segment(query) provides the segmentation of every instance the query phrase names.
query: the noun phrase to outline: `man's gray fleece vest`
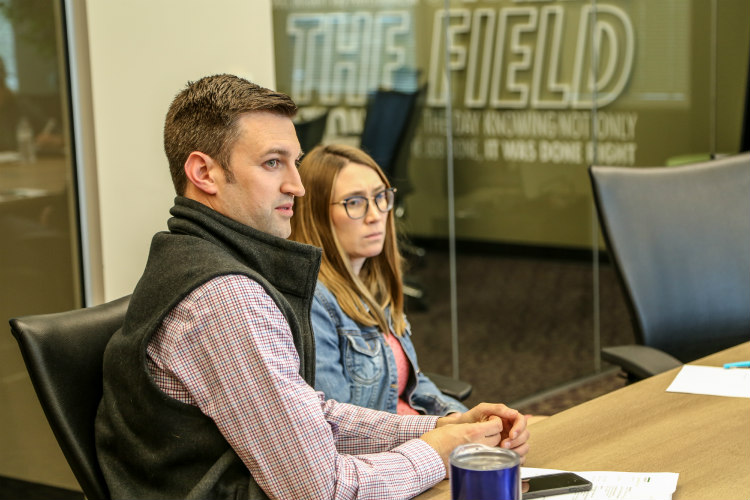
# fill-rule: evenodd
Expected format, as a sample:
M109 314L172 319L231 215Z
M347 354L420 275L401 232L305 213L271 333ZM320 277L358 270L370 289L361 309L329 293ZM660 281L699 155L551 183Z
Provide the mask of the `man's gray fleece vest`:
M98 457L113 498L212 498L267 498L244 465L222 436L213 422L196 407L179 402L165 395L154 383L147 370L146 347L149 339L169 311L198 286L219 275L240 274L248 276L263 286L288 321L300 359L300 374L309 385L314 386L315 353L309 314L320 263L320 249L272 236L231 220L195 201L177 197L168 224L169 231L155 234L145 271L134 291L123 328L115 333L106 350L104 358L103 398L96 418L96 440Z

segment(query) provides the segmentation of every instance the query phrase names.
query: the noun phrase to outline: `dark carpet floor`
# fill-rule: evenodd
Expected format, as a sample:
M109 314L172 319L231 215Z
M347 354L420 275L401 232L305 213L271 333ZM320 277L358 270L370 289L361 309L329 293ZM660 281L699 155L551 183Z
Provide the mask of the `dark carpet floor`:
M527 401L535 395L560 387L565 390L555 396L556 405L548 404L542 412L550 414L622 386L623 382L614 372L572 390L569 385L574 381L613 370L604 363L597 372L594 338L594 313L593 270L591 258L583 255L557 257L543 256L528 257L484 250L480 252L461 251L456 260L459 346L459 377L473 385L474 391L467 401L468 407L483 401L511 403ZM426 256L411 267L408 277L421 285L426 294L427 309L422 311L411 302L407 312L414 333L412 337L424 371L452 375L448 251L428 246ZM629 314L613 268L605 263L600 263L599 269L601 346L633 342L634 336Z
M523 413L534 415L553 415L567 409L618 389L625 387L626 381L618 369L612 369L594 375L535 395L529 398L515 402L514 407Z

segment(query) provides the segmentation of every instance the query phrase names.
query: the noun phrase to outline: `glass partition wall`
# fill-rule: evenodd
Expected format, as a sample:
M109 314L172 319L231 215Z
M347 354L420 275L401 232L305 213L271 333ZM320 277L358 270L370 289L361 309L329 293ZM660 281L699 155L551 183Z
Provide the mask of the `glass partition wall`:
M77 209L67 81L67 62L62 34L64 26L60 8L62 2L22 0L0 0L0 235L0 316L5 326L0 339L0 428L6 430L0 434L0 476L34 480L43 477L45 482L78 487L44 417L22 361L20 351L9 331L7 319L23 315L67 310L82 306Z
M632 342L634 336L625 301L600 236L587 170L590 164L622 165L636 168L683 163L738 152L750 49L747 2L740 0L664 0L660 1L388 0L274 0L274 17L277 87L291 94L302 108L301 117L328 112L324 141L359 144L368 113L393 113L367 107L378 88L419 94L418 104L410 110L417 125L408 138L407 158L392 176L399 191L399 221L409 243L403 246L407 260L408 312L422 369L460 377L475 385L469 404L485 400L517 402L573 381L614 370L600 362L599 347Z

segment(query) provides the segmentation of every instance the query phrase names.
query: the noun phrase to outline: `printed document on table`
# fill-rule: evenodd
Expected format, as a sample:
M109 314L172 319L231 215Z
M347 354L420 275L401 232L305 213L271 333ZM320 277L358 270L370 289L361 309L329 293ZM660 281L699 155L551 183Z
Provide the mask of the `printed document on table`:
M572 471L592 482L592 490L587 491L543 497L558 500L670 500L676 489L679 474L666 472L645 473L600 471ZM526 478L546 474L561 472L562 470L522 467L521 472L522 478Z
M750 398L750 369L740 368L727 369L720 367L684 365L667 390L667 392L675 392L721 396Z

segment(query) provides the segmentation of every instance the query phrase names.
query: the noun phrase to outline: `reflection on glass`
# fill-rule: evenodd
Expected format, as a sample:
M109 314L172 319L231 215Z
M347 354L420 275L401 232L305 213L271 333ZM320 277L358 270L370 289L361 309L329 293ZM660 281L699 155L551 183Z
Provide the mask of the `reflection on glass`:
M67 145L68 132L67 95L57 27L61 25L55 2L7 2L0 2L0 38L3 42L0 52L0 228L4 243L0 248L0 317L6 318L22 314L57 311L72 308L80 303L77 270L76 230L70 149Z
M587 169L592 163L642 168L737 151L750 41L747 0L568 0L562 1L470 0L433 1L275 0L274 15L277 84L303 106L324 107L330 112L325 140L358 144L368 111L366 101L379 88L393 88L403 81L395 76L410 71L426 94L409 152L407 190L400 187L404 228L427 252L412 268L430 293L427 312L412 310L410 316L425 369L448 373L450 343L444 340L451 318L447 308L449 221L446 172L447 137L451 137L456 235L459 245L457 273L461 374L472 373L477 399L518 399L596 371L599 346L630 341L633 333L619 285L610 265L592 266L592 253L604 244L595 234L597 226Z
M60 36L63 25L59 9L63 2L44 0L0 0L0 236L0 319L6 325L0 342L0 475L71 488L78 488L44 418L13 338L8 332L7 319L23 315L67 310L81 305L73 166L71 157L67 86L64 56Z

